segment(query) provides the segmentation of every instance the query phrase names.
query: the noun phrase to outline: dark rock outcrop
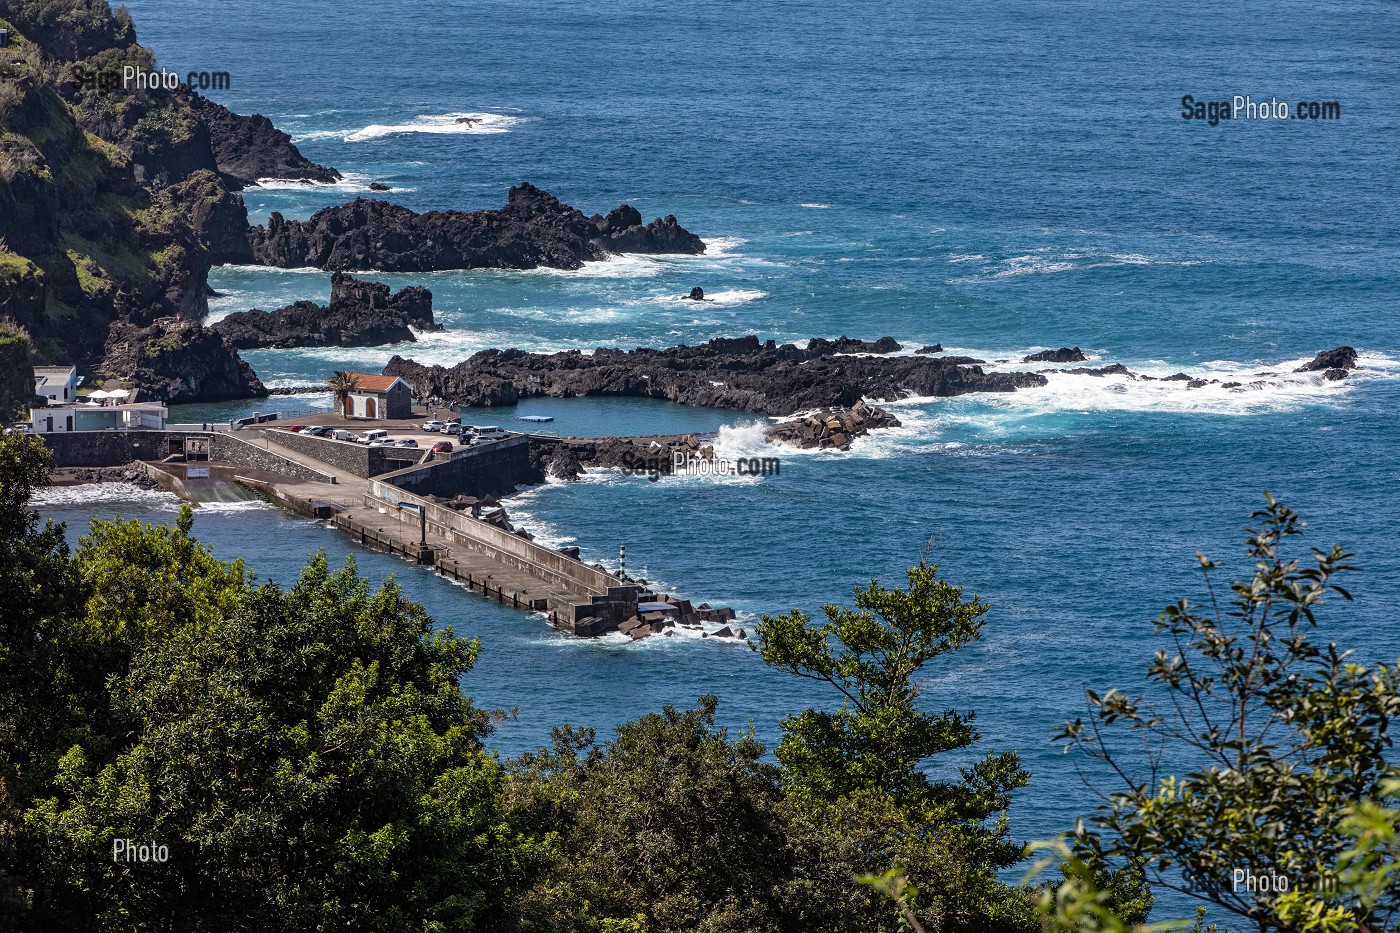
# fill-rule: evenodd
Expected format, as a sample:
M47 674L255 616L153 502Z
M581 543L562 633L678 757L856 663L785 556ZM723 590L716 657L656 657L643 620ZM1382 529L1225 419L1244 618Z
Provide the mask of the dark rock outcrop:
M941 344L925 345L914 352L918 354L926 354L924 355L943 353L943 348Z
M431 292L422 286L409 286L391 295L389 285L356 279L348 274L338 272L333 275L329 306L302 300L272 313L256 309L231 314L210 327L240 349L275 347L372 346L415 341L414 330L442 330L433 317Z
M1306 372L1336 370L1350 370L1358 368L1358 356L1356 350L1349 346L1341 346L1320 352L1312 360L1295 370L1297 372Z
M260 179L298 180L328 183L341 180L339 171L315 163L303 156L287 133L278 129L264 116L257 114L246 116L235 113L193 91L186 93L193 111L207 128L210 145L218 171L232 191L254 184Z
M1029 355L1023 358L1022 363L1039 362L1064 363L1083 362L1087 359L1078 346L1073 348L1063 347L1056 350L1043 351Z
M421 214L384 201L362 199L316 212L308 221L289 221L273 212L266 227L250 227L249 242L257 263L280 267L313 267L330 270L368 269L411 272L483 268L524 269L543 267L577 270L583 263L621 252L700 254L706 249L701 239L680 226L672 215L643 226L639 212L625 204L603 217L589 217L528 183L512 188L505 208L472 212L438 211Z
M900 421L887 410L870 405L863 400L848 409L827 409L773 426L765 431L769 439L807 449L831 449L848 450L854 438L868 434L873 429L900 427Z
M97 369L98 376L119 378L137 390L141 399L157 399L173 404L267 396L267 390L228 340L198 324L174 321L159 321L146 328L124 323L113 324L109 332L106 354Z
M664 399L684 404L784 416L820 408L850 408L863 399L896 399L911 396L950 396L982 391L1003 392L1047 383L1044 376L1033 373L987 373L980 367L949 359L914 356L847 356L839 342L815 339L804 349L791 344L779 345L753 337L715 339L704 345L627 351L600 348L588 356L576 350L544 355L514 349L482 351L454 367L426 366L395 356L384 370L411 383L419 395L435 395L464 406L487 407L516 404L523 397L629 396Z
M843 336L834 341L828 341L822 338L811 338L807 350L824 354L828 349L834 353L848 354L865 353L883 354L898 352L904 348L891 336L884 336L873 342L850 338Z

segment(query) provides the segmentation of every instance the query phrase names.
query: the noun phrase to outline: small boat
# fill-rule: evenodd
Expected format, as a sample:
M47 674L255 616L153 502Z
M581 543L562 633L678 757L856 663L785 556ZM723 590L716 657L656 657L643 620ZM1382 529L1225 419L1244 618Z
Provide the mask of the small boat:
M553 416L531 415L525 416L518 416L516 420L534 423L544 423L551 422L554 420Z

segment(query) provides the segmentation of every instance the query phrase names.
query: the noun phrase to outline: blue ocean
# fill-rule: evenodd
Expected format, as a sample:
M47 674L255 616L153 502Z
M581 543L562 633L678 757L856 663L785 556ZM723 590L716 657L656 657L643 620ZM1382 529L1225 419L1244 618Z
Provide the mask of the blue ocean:
M1325 607L1323 631L1368 663L1400 657L1400 502L1400 331L1399 44L1393 4L1277 2L1251 11L1148 3L676 2L261 0L189 3L128 0L143 41L170 70L229 71L233 88L212 96L237 111L266 113L312 158L346 173L337 186L267 185L244 193L255 223L274 211L297 218L390 184L389 198L417 210L499 207L510 185L529 180L590 214L631 202L647 217L672 213L709 244L704 257L620 257L573 272L455 272L375 278L430 287L444 331L398 347L245 353L269 386L322 382L331 369L377 370L395 353L449 366L488 346L533 349L660 346L754 333L767 340L885 336L996 362L1063 345L1152 376L1182 372L1220 380L1212 386L1061 374L1040 390L892 404L904 427L860 440L849 453L783 451L780 476L648 480L604 471L526 491L508 504L514 517L547 541L579 545L586 559L615 566L625 541L628 570L696 599L735 607L748 629L760 614L844 602L871 577L893 584L928 551L947 577L992 603L984 640L926 672L930 705L977 711L984 747L1017 748L1034 777L1011 811L1014 830L1028 840L1068 830L1095 802L1051 732L1083 709L1084 687L1138 689L1156 642L1150 622L1167 602L1205 596L1194 552L1203 550L1242 576L1242 526L1268 490L1305 514L1311 545L1343 544L1357 553L1356 602ZM482 639L481 662L465 684L482 704L518 711L493 740L506 756L546 743L550 726L567 721L598 728L714 692L724 722L776 742L781 717L834 696L765 668L746 647L709 640L579 640L260 502L201 508L196 531L224 557L245 556L261 576L288 583L313 549L351 555L376 580L395 574L440 623ZM517 413L550 414L559 433L587 435L718 429L722 451L758 451L762 441L753 416L635 401L542 400L466 419L503 423ZM213 273L213 315L329 297L328 273L228 266ZM79 532L93 511L168 522L176 504L162 495L106 489L51 492L46 511ZM1184 120L1182 96L1340 102L1340 120ZM1319 349L1354 345L1363 368L1341 383L1292 372ZM187 409L180 421L217 420L237 412L329 406L316 395ZM697 284L716 300L701 304L676 299Z

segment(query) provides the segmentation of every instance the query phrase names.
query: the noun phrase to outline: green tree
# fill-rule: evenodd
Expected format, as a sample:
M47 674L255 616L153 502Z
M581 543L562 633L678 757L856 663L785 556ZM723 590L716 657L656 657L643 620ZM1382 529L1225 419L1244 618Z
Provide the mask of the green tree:
M359 381L355 374L344 371L335 371L327 381L327 387L333 392L334 407L337 414L343 410L344 403L351 393L359 389Z
M481 744L491 720L462 694L458 681L473 665L478 646L442 631L392 583L374 592L350 562L336 573L317 555L291 590L252 586L240 563L223 564L190 537L190 515L184 512L173 529L97 521L76 557L88 597L73 649L79 697L100 681L107 704L86 717L87 729L63 754L46 792L27 802L24 830L43 851L30 929L461 930L483 922L508 884L500 865L499 766ZM168 861L141 864L114 860L113 842L120 838L166 846Z
M968 748L979 740L972 711L925 712L919 678L928 664L980 638L987 605L937 576L937 568L925 562L908 571L908 589L885 588L876 581L855 593L855 609L827 606L820 624L800 611L762 618L756 648L769 666L830 685L842 699L836 710L807 709L783 721L784 736L776 752L786 793L800 806L794 830L803 863L814 866L802 898L827 914L818 924L840 929L853 923L874 924L869 912L877 904L894 924L895 917L876 891L855 887L854 877L901 869L920 894L924 923L944 929L1018 929L1033 925L1026 893L997 882L996 872L1022 860L1022 847L1011 841L1005 814L1013 792L1029 780L1015 753L990 752L953 778L932 778L928 771L931 757ZM822 891L841 893L821 900Z
M614 933L754 933L781 929L779 911L782 886L793 870L787 847L776 770L760 761L765 749L748 734L731 740L725 730L714 728L715 698L706 696L695 709L678 711L671 707L619 726L614 739L599 749L590 730L556 729L554 748L524 756L513 765L509 794L513 824L536 841L535 883L518 898L518 929L534 931L610 931Z
M1158 651L1148 669L1151 697L1088 691L1089 716L1068 723L1058 738L1104 764L1119 783L1080 840L1103 860L1124 857L1145 859L1154 885L1179 890L1248 919L1261 930L1312 930L1281 911L1280 891L1249 884L1249 877L1283 877L1291 891L1315 891L1329 884L1352 841L1345 828L1357 801L1378 799L1391 773L1389 723L1400 711L1400 677L1392 666L1362 667L1334 644L1313 641L1317 610L1329 594L1351 599L1336 577L1352 569L1350 554L1337 547L1313 551L1308 562L1286 555L1286 545L1304 530L1298 515L1269 497L1246 541L1253 577L1232 584L1228 610L1219 605L1212 583L1213 561L1199 554L1208 596L1204 606L1183 600L1167 608L1155 625L1170 645ZM1394 911L1397 891L1392 888L1348 922L1375 928L1374 917ZM1125 753L1111 740L1125 732L1140 755ZM1185 775L1168 774L1170 755Z
M28 870L39 854L22 832L22 803L42 788L55 767L72 722L72 706L58 682L57 672L68 637L70 621L80 604L79 590L61 525L42 524L29 504L34 490L48 483L49 454L39 439L21 435L0 435L0 931L9 930L28 904L32 882Z

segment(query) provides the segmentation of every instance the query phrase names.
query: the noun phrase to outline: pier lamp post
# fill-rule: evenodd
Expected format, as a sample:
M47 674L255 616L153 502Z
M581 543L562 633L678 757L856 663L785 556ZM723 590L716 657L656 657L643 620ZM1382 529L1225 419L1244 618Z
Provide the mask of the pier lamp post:
M401 509L404 508L416 509L420 515L420 546L427 547L426 534L426 511L424 507L420 505L403 501L399 501L398 505Z
M619 576L621 580L626 581L625 562L625 556L626 554L625 541L620 543L620 565Z

